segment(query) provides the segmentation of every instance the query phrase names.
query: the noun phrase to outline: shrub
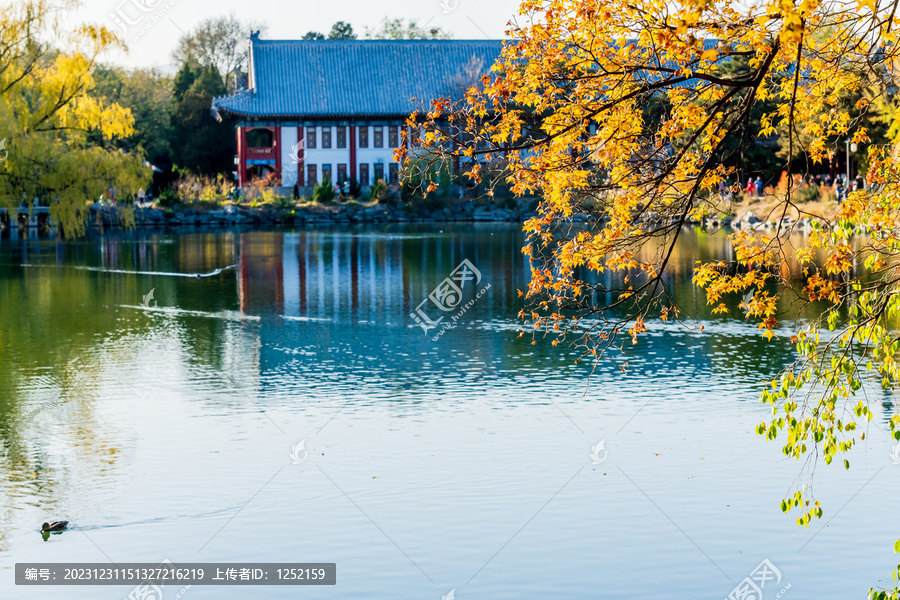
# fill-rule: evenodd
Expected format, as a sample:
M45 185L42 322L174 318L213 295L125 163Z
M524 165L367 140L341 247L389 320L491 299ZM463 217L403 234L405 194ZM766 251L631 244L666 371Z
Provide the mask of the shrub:
M322 182L314 187L312 199L314 203L325 203L333 201L335 197L334 189L329 179L325 178Z
M179 203L179 196L176 190L172 186L168 186L160 193L158 201L161 206L169 208Z
M383 202L388 198L389 194L388 186L383 179L379 179L373 183L369 191L370 198L378 202Z

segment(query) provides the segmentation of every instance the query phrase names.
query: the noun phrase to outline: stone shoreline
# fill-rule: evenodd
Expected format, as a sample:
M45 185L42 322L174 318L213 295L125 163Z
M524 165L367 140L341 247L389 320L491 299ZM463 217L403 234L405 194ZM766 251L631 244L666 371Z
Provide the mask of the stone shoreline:
M238 225L259 226L298 225L312 224L319 225L365 223L479 222L501 222L522 223L538 214L527 208L527 204L520 202L517 208L502 208L470 201L428 212L412 212L402 205L376 205L372 206L335 204L306 206L286 209L279 209L268 207L254 208L231 205L211 210L184 208L177 211L142 207L134 207L135 225L139 227L177 226L208 226L217 227ZM724 227L738 230L795 229L806 232L812 229L811 220L805 219L795 222L789 218L778 221L761 221L750 210L738 216L721 218L710 217L701 221L691 220L686 224L715 230ZM116 207L96 205L91 206L90 226L114 227L123 223L121 211ZM581 212L572 215L571 220L576 223L603 222L597 215ZM654 213L644 214L641 221L646 227L662 226L664 221Z
M136 226L205 226L317 224L382 223L433 222L523 222L537 214L527 210L498 208L487 205L477 205L474 201L428 212L409 212L404 206L377 205L368 207L357 205L320 205L285 209L240 207L235 205L228 205L220 209L202 210L187 208L175 211L152 208L134 207L134 217ZM123 222L121 213L117 207L93 205L91 209L91 226L115 226Z

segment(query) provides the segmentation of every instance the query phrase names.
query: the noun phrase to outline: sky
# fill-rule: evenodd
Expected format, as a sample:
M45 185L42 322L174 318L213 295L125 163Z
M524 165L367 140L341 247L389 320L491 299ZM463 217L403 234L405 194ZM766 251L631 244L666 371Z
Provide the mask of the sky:
M268 25L262 37L270 39L297 39L310 30L327 33L335 21L348 21L361 38L365 27L376 27L384 17L416 19L420 25L438 26L450 32L456 39L503 39L507 23L517 12L520 0L82 0L81 8L67 19L73 26L81 21L107 25L125 38L130 52L110 54L105 61L130 67L158 67L170 72L178 68L172 64L170 55L180 36L209 17L232 13L243 21L256 21Z

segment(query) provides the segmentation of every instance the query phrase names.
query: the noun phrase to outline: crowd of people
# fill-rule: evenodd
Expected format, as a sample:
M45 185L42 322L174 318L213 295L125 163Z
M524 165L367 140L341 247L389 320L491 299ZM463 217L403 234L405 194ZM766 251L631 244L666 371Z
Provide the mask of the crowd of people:
M866 184L863 178L859 176L849 179L844 175L835 176L818 174L808 178L804 177L799 180L799 185L804 188L810 186L827 187L832 189L838 202L846 200L849 193L865 189ZM747 198L763 198L766 194L766 187L760 175L755 178L749 177L744 188ZM721 195L730 195L730 184L727 180L719 183L719 190Z

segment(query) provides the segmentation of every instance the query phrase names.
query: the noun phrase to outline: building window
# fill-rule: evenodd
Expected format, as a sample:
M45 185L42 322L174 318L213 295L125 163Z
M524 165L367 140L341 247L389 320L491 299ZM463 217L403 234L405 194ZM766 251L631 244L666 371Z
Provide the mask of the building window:
M315 164L307 164L307 178L306 185L310 186L318 184L317 177L317 168Z
M317 127L307 127L306 130L305 147L308 148L315 149L317 146Z
M359 173L360 177L359 181L360 185L365 186L369 185L369 163L361 163L359 166Z
M359 148L368 148L368 126L359 127Z
M383 143L383 127L379 126L374 127L374 140L373 148L382 148L384 144Z
M342 126L336 127L336 144L337 148L347 148L347 142L346 127Z
M388 134L388 144L390 148L395 149L399 146L399 127L394 126L390 126Z
M384 163L374 163L374 181L376 182L384 179Z
M256 128L247 130L246 137L248 148L270 148L274 146L274 132L268 128Z
M332 134L331 127L322 127L322 148L327 149L332 147L331 142L331 136Z
M324 183L326 182L333 183L331 168L331 164L322 164L322 182Z
M347 179L347 164L337 164L337 171L338 183L341 184Z
M399 163L393 163L389 164L389 169L390 183L394 184L399 183Z

